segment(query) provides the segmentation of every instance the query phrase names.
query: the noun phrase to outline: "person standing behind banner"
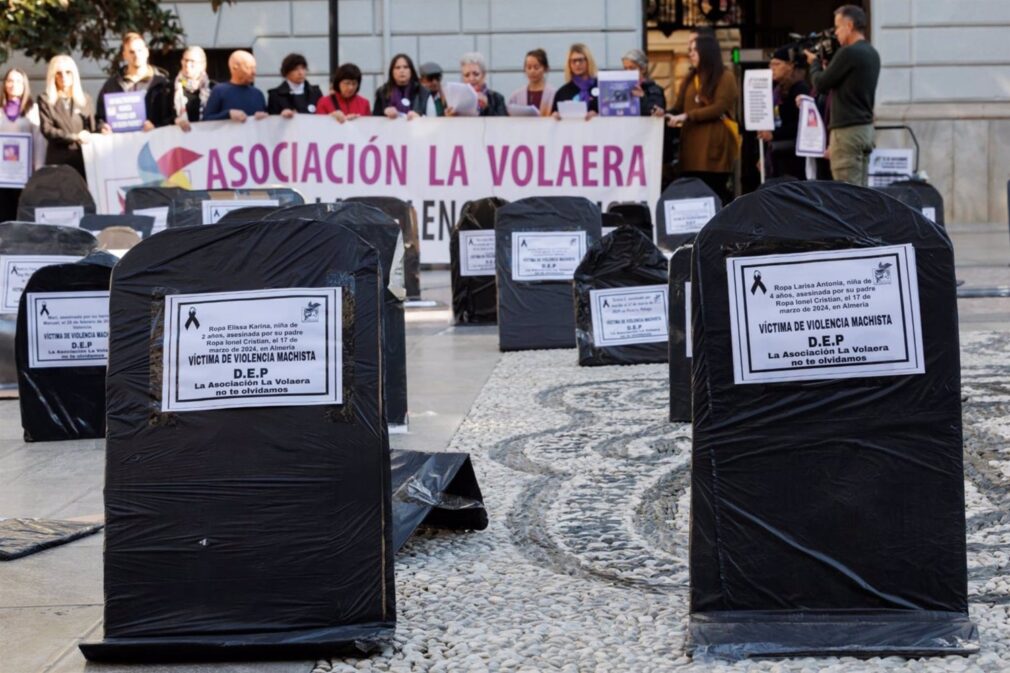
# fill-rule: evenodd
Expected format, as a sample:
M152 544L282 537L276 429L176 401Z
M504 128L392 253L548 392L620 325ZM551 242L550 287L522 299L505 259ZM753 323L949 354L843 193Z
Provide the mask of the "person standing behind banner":
M478 52L468 52L462 56L460 62L463 81L471 87L477 95L478 103L478 116L484 117L493 116L508 116L504 98L501 94L490 89L486 83L486 63L483 55ZM455 111L450 107L445 110L446 116L453 116Z
M285 80L278 86L268 91L268 113L272 115L282 115L288 118L295 113L315 113L317 104L322 95L319 87L311 84L307 80L308 65L304 55L293 53L288 55L282 60L281 73Z
M546 76L549 71L548 57L543 49L537 48L526 53L524 64L524 71L529 84L514 91L509 97L507 105L530 106L537 108L541 116L550 116L557 90L546 81Z
M40 132L38 109L32 98L27 74L19 68L10 68L4 76L3 87L0 91L0 104L3 108L3 115L0 119L0 133L30 134L32 138L32 162L31 169L36 169L44 165L45 141ZM22 188L0 188L0 222L15 220L17 215L17 204Z
M806 158L796 156L796 140L799 123L799 109L798 96L810 94L810 88L806 81L806 60L794 45L778 48L769 63L775 86L773 93L775 124L775 131L757 131L758 138L769 145L765 155L767 159L766 177L778 177L789 175L801 180L806 179Z
M401 115L410 120L422 115L433 113L428 109L435 110L428 90L421 85L416 69L411 59L405 53L395 55L391 60L387 80L376 92L372 112L372 116L384 116L391 119L396 119Z
M211 80L206 71L206 56L202 47L195 46L186 48L182 56L180 71L175 80L173 102L176 115L175 124L188 133L191 129L190 122L196 122L201 120L212 90L217 83Z
M420 81L422 85L430 93L428 115L433 116L441 117L445 116L447 107L441 85L443 75L443 71L439 64L432 62L426 62L420 66L419 71Z
M669 126L682 125L680 140L680 166L683 176L700 178L720 196L725 205L733 198L728 183L738 151L738 129L735 122L738 92L734 74L723 64L721 48L716 39L700 36L690 45L689 54L691 68L681 85L673 108L674 114L665 116Z
M666 99L662 88L655 82L648 78L648 60L646 54L640 49L631 49L622 56L622 65L624 70L636 70L639 75L639 86L632 90L633 95L640 98L640 116L647 116L654 115L657 111L665 111L666 105Z
M353 63L340 65L333 77L331 93L320 99L315 114L330 115L340 123L360 117L370 115L370 106L367 100L358 94L362 78L361 70Z
M587 102L587 118L594 116L598 113L598 96L597 67L592 54L588 47L581 43L575 43L570 47L565 66L565 75L566 83L557 91L552 104L552 114L557 118L557 107L559 102L571 101Z
M72 167L86 178L81 145L88 142L97 127L91 99L82 89L77 67L71 56L57 55L50 60L47 71L45 92L38 99L41 132L47 141L45 164L64 164Z
M229 119L242 123L251 115L258 120L268 117L263 93L254 87L256 72L256 61L252 54L243 50L237 50L230 55L228 62L231 77L229 82L221 83L213 88L204 111L203 121Z
M102 130L113 130L109 126L105 103L106 94L144 91L146 118L143 125L143 131L172 124L175 119L173 104L172 85L168 82L167 73L148 64L149 50L142 36L138 33L131 32L123 35L120 55L125 64L117 74L109 78L100 90L96 104L95 119Z
M881 61L878 53L866 39L867 17L862 9L853 5L843 5L834 12L835 35L842 48L835 55L826 69L814 52L806 51L806 57L811 66L811 81L819 94L830 94L828 157L830 161L832 175L835 180L863 186L867 186L869 157L874 147L874 114L875 92L881 68Z

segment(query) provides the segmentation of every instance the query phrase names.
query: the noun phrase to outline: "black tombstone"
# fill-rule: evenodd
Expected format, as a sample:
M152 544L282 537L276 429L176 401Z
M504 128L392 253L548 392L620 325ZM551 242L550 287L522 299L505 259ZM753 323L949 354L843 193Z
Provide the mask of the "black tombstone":
M498 208L495 224L498 306L499 346L501 351L553 348L573 348L576 344L572 280L574 273L586 250L600 239L601 219L599 208L583 197L529 197Z
M25 442L105 438L105 381L106 367L100 355L107 350L100 344L108 342L107 311L110 275L119 258L100 250L90 254L79 262L42 267L31 276L21 297L15 338L21 420ZM93 306L100 302L105 306L106 324L68 323L68 335L52 344L44 343L40 328L29 329L29 314L36 314L36 320L70 318L85 305ZM82 364L67 366L68 361Z
M656 205L656 239L658 247L671 252L681 246L692 242L696 234L706 222L707 214L715 215L723 206L718 196L699 178L680 178L669 185L663 192Z
M655 235L652 216L648 204L641 202L613 202L607 206L607 213L614 213L620 215L624 220L627 225L640 230L651 241L655 241Z
M125 214L121 215L102 215L92 214L83 216L80 222L80 227L96 234L109 227L127 227L136 231L143 239L153 234L154 218L150 216Z
M977 650L977 632L968 615L958 320L952 244L944 231L914 210L874 190L831 182L803 182L782 185L738 198L701 231L694 246L695 293L700 299L693 321L694 342L690 648L696 656L927 655Z
M604 237L615 231L620 227L625 226L627 223L623 216L619 213L603 212L601 215L601 237Z
M924 180L914 179L895 181L891 186L903 187L911 190L918 196L923 214L941 227L945 227L944 200L939 191L932 185Z
M83 177L72 167L65 165L46 165L35 171L27 182L18 200L18 221L37 222L36 209L42 208L83 207L83 214L95 214L96 208L94 200Z
M248 206L228 211L218 222L218 224L225 224L261 221L268 218L279 210L286 207L264 206ZM294 208L300 207L298 206L287 206Z
M494 231L496 211L508 202L495 196L466 202L451 233L450 246L452 301L454 320L456 324L494 324L497 319L497 291L495 281L495 236Z
M667 361L668 337L668 283L667 260L661 251L637 228L626 226L619 228L590 247L574 275L574 294L576 313L576 335L580 366L658 363Z
M200 225L204 224L204 203L212 204L218 202L229 210L234 209L235 201L252 200L270 200L277 201L277 207L302 204L305 200L295 189L275 187L254 189L213 190L189 190L177 187L160 187L142 185L126 189L125 210L130 215L142 210L153 216L153 211L162 210L166 228Z
M21 293L34 272L43 266L74 262L94 251L98 245L94 235L77 227L37 224L30 222L0 222L0 389L17 389L18 377L15 352L15 333Z
M104 641L80 646L87 659L109 661L156 661L327 657L342 651L366 649L391 636L395 623L389 446L382 399L380 326L383 288L379 253L356 234L337 223L295 220L170 229L137 245L114 270L110 306L111 336L108 375ZM320 295L296 313L246 309L249 326L294 323L335 336L336 315L341 317L343 366L319 381L327 396L343 391L339 402L321 405L162 411L183 398L179 392L163 400L162 385L174 381L172 369L214 363L171 359L165 374L164 331L173 335L169 348L184 337L183 321L197 330L213 327L207 314L231 299L207 293L273 290L282 301ZM258 381L242 395L283 394L300 380ZM189 314L182 303L167 311L173 295L194 293ZM196 385L177 388L199 397ZM318 365L327 370L328 354Z
M685 245L674 251L669 261L669 348L670 396L669 421L674 422L690 422L692 417L691 397L692 385L691 373L692 361L691 319L696 305L692 299L692 245Z
M415 213L410 203L401 199L393 197L383 197L364 196L360 197L350 197L345 201L364 203L381 210L394 219L400 227L403 235L405 276L405 286L408 300L419 299L421 295L420 276L420 243Z

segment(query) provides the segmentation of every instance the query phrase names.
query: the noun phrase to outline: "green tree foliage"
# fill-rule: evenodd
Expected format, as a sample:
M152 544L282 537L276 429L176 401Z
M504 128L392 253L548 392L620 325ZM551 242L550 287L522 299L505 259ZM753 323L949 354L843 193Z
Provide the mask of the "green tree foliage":
M35 60L47 60L56 54L78 52L87 58L111 64L110 69L116 63L122 34L132 31L144 34L152 51L173 49L179 46L183 34L178 16L172 11L161 7L157 0L0 0L0 60L8 60L12 51L20 50ZM230 3L235 0L209 0L215 11L226 1Z

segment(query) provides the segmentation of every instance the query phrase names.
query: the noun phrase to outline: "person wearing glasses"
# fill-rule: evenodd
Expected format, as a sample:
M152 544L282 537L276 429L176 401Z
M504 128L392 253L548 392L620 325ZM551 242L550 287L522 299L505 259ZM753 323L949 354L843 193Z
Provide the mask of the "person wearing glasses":
M187 47L182 56L180 73L175 77L173 102L176 116L175 124L185 131L191 130L191 123L201 120L212 90L216 83L210 79L206 71L207 62L204 50L197 46Z
M565 101L578 101L587 103L587 119L594 116L598 113L598 98L597 67L591 51L585 44L575 43L570 47L565 66L565 75L566 83L557 90L552 106L552 113L557 118L558 103Z

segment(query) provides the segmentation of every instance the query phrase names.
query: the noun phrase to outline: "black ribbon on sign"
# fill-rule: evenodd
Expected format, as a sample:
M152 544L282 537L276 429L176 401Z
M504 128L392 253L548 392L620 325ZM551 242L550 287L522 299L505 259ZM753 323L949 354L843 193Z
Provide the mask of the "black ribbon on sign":
M755 270L753 275L754 281L751 290L752 295L757 293L756 292L759 287L765 295L767 294L767 290L761 279L761 274L759 270Z
M42 308L40 312L40 316L43 315L49 316L52 314L50 314L46 303L44 301L42 304Z
M197 330L201 326L196 316L196 307L189 308L189 317L185 325L185 329L188 330L191 325L194 325Z

